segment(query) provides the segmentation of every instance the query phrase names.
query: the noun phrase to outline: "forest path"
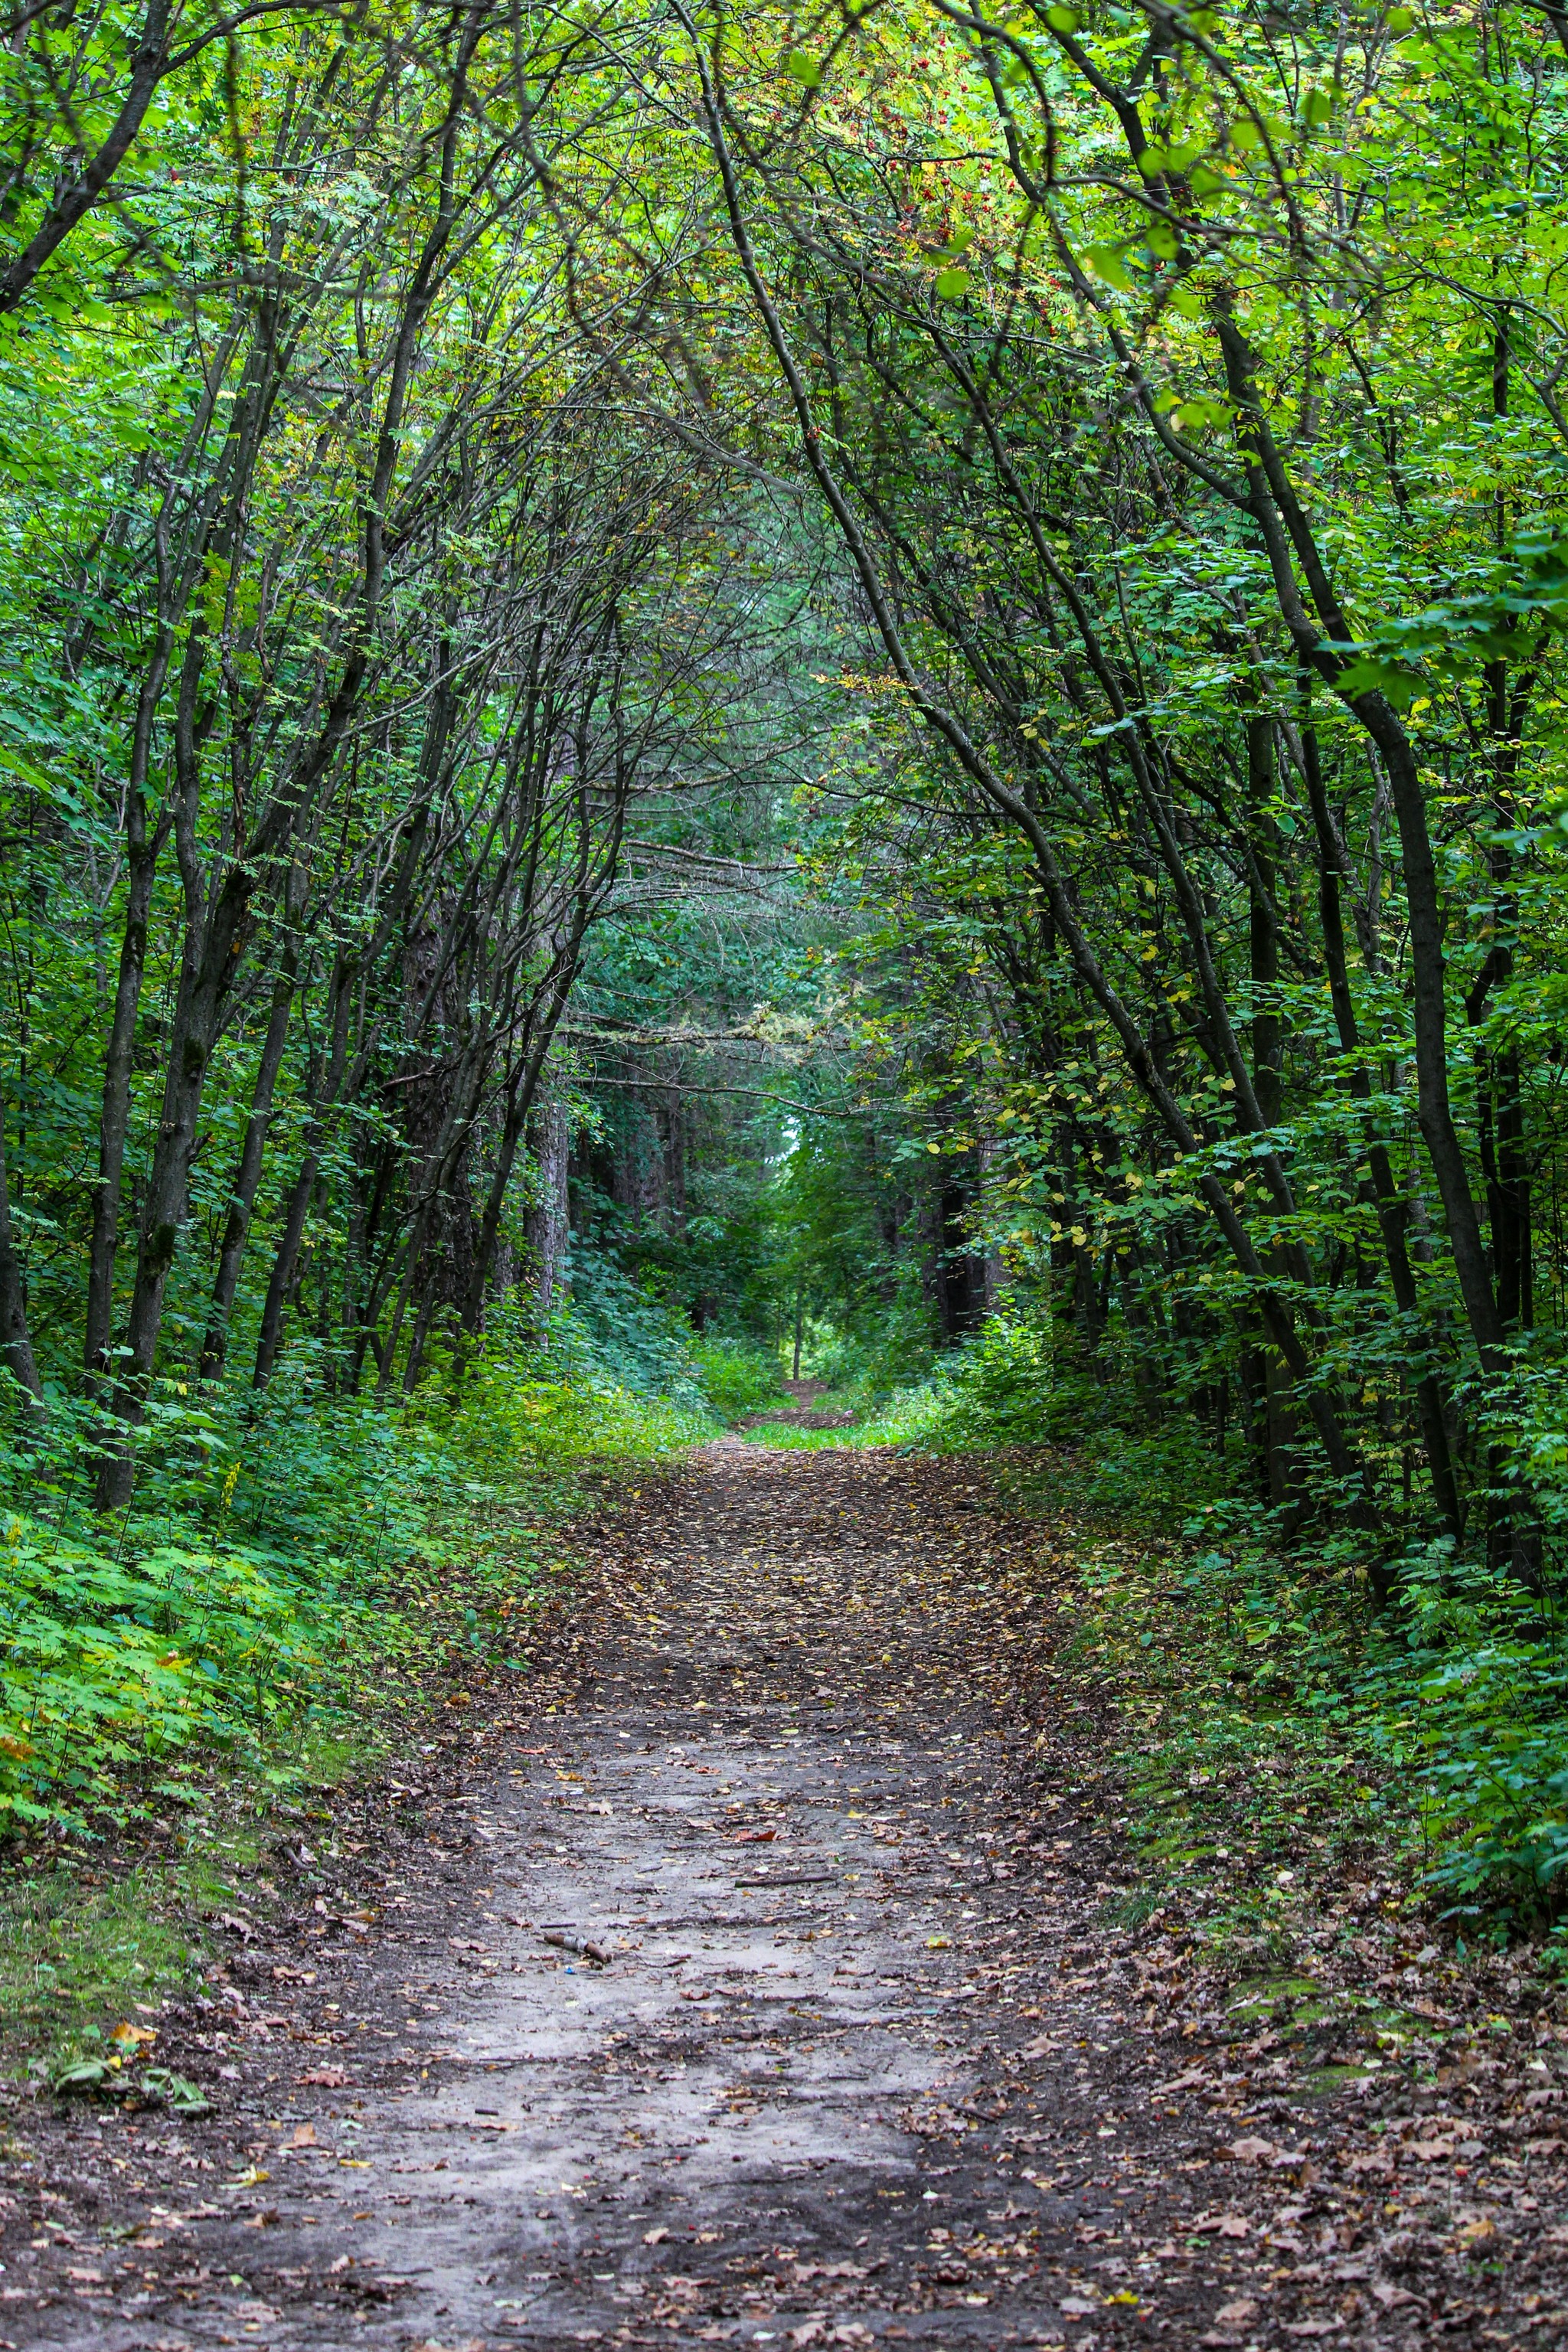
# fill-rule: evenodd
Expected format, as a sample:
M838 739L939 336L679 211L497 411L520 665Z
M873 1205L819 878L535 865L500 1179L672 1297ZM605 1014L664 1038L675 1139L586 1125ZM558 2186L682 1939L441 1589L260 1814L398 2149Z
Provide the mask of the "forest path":
M973 1468L856 1451L774 1453L729 1439L636 1492L598 1528L597 1586L575 1608L600 1626L559 1706L485 1748L481 1770L375 1846L377 1926L361 1946L296 1921L291 1959L250 1953L234 1997L250 2041L237 2112L201 2126L116 2117L78 2125L50 2201L56 2239L11 2263L0 2341L151 2352L238 2344L293 2349L757 2344L761 2347L1259 2345L1344 2330L1346 2287L1321 2258L1288 2288L1267 2228L1302 2214L1294 2172L1267 2179L1219 2146L1239 2125L1197 2107L1176 2021L1104 1918L1118 1867L1113 1829L1041 1777L1026 1701L1039 1535L992 1513ZM1346 2341L1404 2344L1426 2306L1386 2283Z

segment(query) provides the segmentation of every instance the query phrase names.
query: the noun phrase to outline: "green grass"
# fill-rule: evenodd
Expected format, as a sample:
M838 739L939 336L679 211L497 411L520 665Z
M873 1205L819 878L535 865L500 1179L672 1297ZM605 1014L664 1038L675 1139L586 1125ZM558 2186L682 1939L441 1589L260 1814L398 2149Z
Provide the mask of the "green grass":
M859 1430L848 1427L817 1430L802 1428L791 1423L758 1423L744 1432L747 1442L762 1444L773 1450L798 1451L832 1450L870 1443Z
M205 1842L188 1859L140 1863L121 1872L77 1856L0 1879L0 2072L12 2080L48 2074L78 2059L107 2051L115 2025L152 2020L163 1997L199 1981L211 1956L206 1916L243 1900L244 1881L257 1861L256 1839L237 1833L224 1841Z

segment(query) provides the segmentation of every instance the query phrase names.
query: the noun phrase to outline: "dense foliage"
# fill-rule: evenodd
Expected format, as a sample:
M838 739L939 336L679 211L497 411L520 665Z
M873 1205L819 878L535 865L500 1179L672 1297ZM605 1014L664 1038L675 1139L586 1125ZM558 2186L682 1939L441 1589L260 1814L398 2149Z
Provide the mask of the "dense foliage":
M4 829L0 1347L16 1517L8 1734L38 1786L125 1721L192 1720L198 1653L226 1690L289 1612L301 1564L343 1559L333 1515L444 1412L475 1442L474 1398L547 1395L573 1431L595 1384L736 1415L768 1401L783 1367L858 1381L868 1401L963 1358L884 1426L1029 1441L1091 1420L1176 1468L1160 1487L1219 1539L1220 1576L1315 1561L1333 1608L1364 1591L1446 1724L1433 1816L1507 1784L1505 1857L1549 1902L1564 1846L1553 1613L1564 1528L1563 629L1568 617L1561 278L1568 37L1560 12L960 0L745 14L600 1L570 12L479 5L32 13L17 21L0 105L0 829ZM278 1442L289 1531L235 1517L255 1459L290 1414L335 1468ZM341 1628L375 1589L312 1570L306 1612Z

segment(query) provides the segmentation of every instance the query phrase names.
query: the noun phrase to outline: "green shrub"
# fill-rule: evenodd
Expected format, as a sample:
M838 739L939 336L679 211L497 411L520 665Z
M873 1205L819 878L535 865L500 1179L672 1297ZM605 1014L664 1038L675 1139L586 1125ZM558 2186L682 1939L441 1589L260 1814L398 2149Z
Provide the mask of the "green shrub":
M784 1399L783 1366L777 1351L746 1339L703 1335L691 1341L689 1355L706 1398L716 1412L728 1421Z
M712 1423L694 1390L686 1402L639 1393L586 1367L581 1332L574 1354L486 1346L457 1381L447 1366L395 1409L331 1394L301 1348L265 1393L162 1386L135 1444L136 1479L129 1509L101 1519L89 1507L96 1444L89 1415L60 1404L42 1433L26 1424L0 1450L0 1831L48 1821L82 1831L96 1816L190 1794L193 1777L219 1759L278 1783L306 1774L341 1735L361 1742L394 1695L416 1696L423 1674L475 1656L516 1664L530 1613L555 1567L544 1529L573 1505L576 1473L588 1460L661 1458L711 1434Z
M1397 1636L1367 1679L1378 1745L1410 1783L1426 1853L1426 1884L1448 1901L1450 1917L1468 1920L1489 1915L1503 1924L1538 1929L1568 1906L1568 1655L1554 1609L1499 1570L1454 1559L1446 1541L1411 1563L1400 1588Z

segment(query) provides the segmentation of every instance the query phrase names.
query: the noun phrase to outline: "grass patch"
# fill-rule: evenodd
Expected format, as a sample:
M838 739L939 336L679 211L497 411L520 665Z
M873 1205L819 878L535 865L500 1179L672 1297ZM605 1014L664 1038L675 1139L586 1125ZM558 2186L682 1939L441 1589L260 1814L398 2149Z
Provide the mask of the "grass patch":
M763 1422L750 1426L744 1431L747 1441L782 1451L809 1451L832 1450L875 1442L866 1438L860 1431L850 1427L832 1429L807 1429L788 1423ZM831 1410L831 1406L825 1404L817 1409Z
M48 2075L74 2062L108 2053L115 2026L153 2017L162 1998L199 1982L213 1956L206 1919L240 1901L258 1858L258 1840L248 1832L232 1830L221 1835L197 1834L188 1855L173 1861L140 1861L122 1870L79 1853L0 1877L0 2067L10 2079Z

